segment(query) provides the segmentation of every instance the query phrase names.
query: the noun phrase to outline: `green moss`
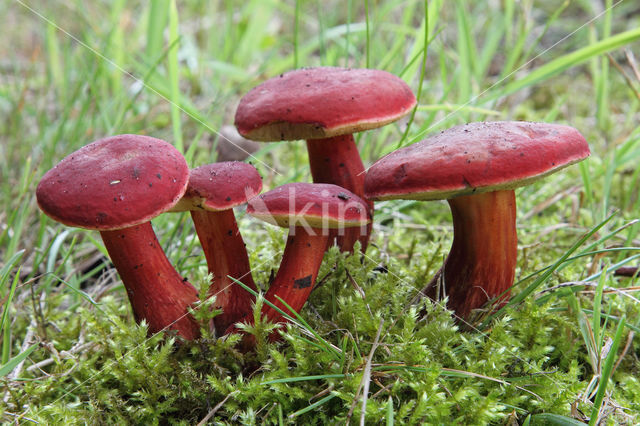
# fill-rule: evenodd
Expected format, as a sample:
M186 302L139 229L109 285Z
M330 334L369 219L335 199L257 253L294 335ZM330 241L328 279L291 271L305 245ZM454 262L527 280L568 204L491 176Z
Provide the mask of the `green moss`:
M458 326L443 306L425 300L414 306L407 304L414 287L398 285L403 280L392 271L380 272L375 262L355 256L344 257L334 249L329 253L322 272L331 274L309 299L314 308L304 310L308 323L331 348L292 325L283 331L282 343L266 343L258 355L244 355L235 349L239 336L216 339L208 334L197 342L184 342L162 335L147 339L145 326L133 326L121 297L107 296L100 301L100 311L88 303L80 306L72 317L65 316L63 292L52 295L50 318L60 330L48 332L58 352L70 349L81 334L92 345L82 352L43 368L46 374L33 374L38 380L23 382L11 391L10 406L28 406L27 417L46 423L72 422L154 424L160 422L190 424L202 418L226 396L230 396L212 418L219 422L277 423L280 413L292 422L318 424L346 421L350 408L354 419L360 418L361 400L360 387L365 367L382 320L379 345L374 352L366 418L372 422L385 417L391 402L395 421L411 423L502 423L514 410L517 415L546 412L570 415L571 404L578 400L590 377L581 365L579 331L569 312L555 309L556 299L540 305L531 300L507 312L482 331ZM627 408L636 409L640 386L634 376L622 375L613 396L633 403ZM305 413L288 417L329 396L326 402ZM43 348L32 359L36 362L51 355ZM332 296L336 298L339 312L331 318ZM254 333L266 337L270 327L266 324ZM216 313L198 314L205 324ZM304 378L298 382L279 381L293 378ZM348 278L347 271L359 289Z

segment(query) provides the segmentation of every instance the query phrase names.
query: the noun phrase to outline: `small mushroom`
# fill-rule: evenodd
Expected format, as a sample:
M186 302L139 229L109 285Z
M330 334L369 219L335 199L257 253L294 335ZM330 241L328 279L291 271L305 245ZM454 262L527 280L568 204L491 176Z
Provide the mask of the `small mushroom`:
M184 338L190 340L199 337L199 327L186 309L198 299L196 289L176 271L167 258L154 233L150 221L154 217L170 209L180 200L188 182L188 167L182 155L169 143L150 137L134 135L120 135L102 139L87 145L66 157L56 166L45 174L36 189L38 205L49 217L66 225L99 231L109 254L125 286L136 321L146 320L151 335L167 328L176 330Z
M294 70L268 80L249 91L241 100L236 113L235 122L240 134L250 139L260 141L276 141L306 139L313 182L335 184L351 191L359 197L364 197L364 167L352 134L356 132L380 127L397 120L409 113L416 103L415 97L405 82L396 76L381 70L321 67ZM354 242L360 240L362 252L366 251L371 225L363 229L357 228L335 231L338 236L338 245L342 251L353 251ZM373 203L368 204L373 215Z
M589 156L589 148L583 136L574 128L555 124L516 122L490 122L466 124L449 129L418 143L396 151L377 161L368 171L365 183L365 194L372 200L404 199L427 200L447 199L452 211L454 231L453 244L444 266L423 291L434 299L438 292L438 282L443 282L449 308L462 318L468 317L472 310L482 307L487 301L502 295L499 302L507 301L514 279L517 256L516 211L515 188L532 182Z
M256 169L250 164L239 162L220 162L201 166L191 170L188 187L183 197L171 211L190 211L198 237L201 243L213 280L208 293L216 298L215 306L224 312L214 318L214 326L219 332L223 332L232 324L240 320L243 315L250 311L255 297L231 280L229 276L242 282L252 289L256 289L251 273L247 252L234 215L233 208L246 202L258 194L262 188L262 180Z
M366 203L353 193L335 185L328 184L291 183L276 188L250 200L248 204L247 212L257 218L282 227L289 228L289 234L279 269L265 296L266 299L285 312L290 312L277 298L283 299L296 313L301 310L315 284L317 276L332 228L361 226L370 222L369 210ZM272 322L280 322L284 319L278 311L265 304L261 313Z

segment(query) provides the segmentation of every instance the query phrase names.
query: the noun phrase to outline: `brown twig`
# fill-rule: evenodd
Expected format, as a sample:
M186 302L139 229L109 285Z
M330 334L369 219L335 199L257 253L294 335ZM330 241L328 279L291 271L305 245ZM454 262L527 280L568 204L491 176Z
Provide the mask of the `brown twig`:
M201 426L205 425L226 402L230 397L239 392L240 391L234 391L229 394L221 401L211 410L210 409L209 413L196 425Z
M631 277L638 276L640 273L640 267L628 266L624 266L619 268L614 271L614 276L618 276Z

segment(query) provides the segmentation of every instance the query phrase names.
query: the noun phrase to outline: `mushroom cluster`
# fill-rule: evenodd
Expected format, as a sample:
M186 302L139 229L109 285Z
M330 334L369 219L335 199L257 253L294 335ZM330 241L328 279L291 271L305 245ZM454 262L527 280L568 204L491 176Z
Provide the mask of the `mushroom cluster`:
M513 284L517 260L516 205L514 189L588 157L590 152L583 135L569 126L541 123L515 122L470 123L447 130L381 158L366 173L352 134L396 121L414 109L417 101L405 82L387 72L367 69L314 68L291 71L260 84L241 99L234 121L241 136L260 141L306 139L313 183L290 183L261 194L263 180L252 165L236 161L203 165L190 170L181 154L168 142L141 135L121 135L100 139L67 156L41 179L36 191L38 205L47 216L66 225L99 231L106 249L124 284L136 321L146 321L150 334L170 329L187 341L200 337L201 326L189 313L198 298L196 289L171 264L157 240L150 221L164 212L190 212L212 279L209 295L216 298L213 307L222 311L208 326L220 336L240 330L237 323L251 321L257 287L252 275L248 254L232 208L245 204L249 215L290 230L280 266L266 293L262 316L274 324L286 321L281 312L301 310L312 291L327 247L336 243L341 250L352 253L356 240L366 252L371 226L374 201L395 199L448 200L453 218L453 245L441 269L425 286L423 293L433 299L447 298L447 306L463 320L489 302L504 303ZM242 345L251 349L251 338L246 336Z

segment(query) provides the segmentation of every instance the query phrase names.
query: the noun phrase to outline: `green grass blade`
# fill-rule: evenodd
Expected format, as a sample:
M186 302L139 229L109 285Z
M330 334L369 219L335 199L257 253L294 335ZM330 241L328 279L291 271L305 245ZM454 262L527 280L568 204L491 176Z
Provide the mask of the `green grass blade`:
M302 324L304 328L312 334L318 341L322 343L328 353L331 353L337 360L341 360L342 358L341 354L330 344L315 331L298 312L293 309L288 303L278 296L276 296L279 301L294 315L298 322Z
M557 414L549 413L541 413L532 415L530 424L535 426L536 425L546 425L569 426L584 426L585 423L573 418Z
M265 37L274 14L275 2L267 2L263 0L252 0L245 5L244 10L247 17L247 21L245 31L243 31L240 39L233 51L234 61L237 65L248 68L259 54L258 50L262 44L262 41ZM286 58L286 67L288 70L291 66L291 58Z
M416 105L411 112L409 119L404 132L397 145L397 148L401 147L406 139L412 126L421 97L423 84L425 77L429 39L429 13L428 1L424 0L424 25L422 57L418 87L416 97Z
M610 82L609 69L609 61L607 57L599 57L597 61L598 71L597 75L598 77L596 84L596 104L597 108L596 113L597 122L599 128L604 129L608 128L610 108L609 101L609 86ZM602 34L605 39L611 36L611 26L613 10L612 9L612 0L606 0L604 7L605 11Z
M122 12L127 0L116 0L113 5L111 12L111 22L112 32L107 42L109 46L107 50L111 59L117 64L124 65L126 56L126 49L124 45L124 26L121 19L123 15ZM111 86L111 96L118 97L122 96L122 74L120 70L115 67L108 67L110 74L109 82Z
M326 374L324 375L315 375L294 377L277 379L270 380L262 382L261 381L261 385L266 385L280 383L288 383L304 381L319 380L335 378L346 378L350 376L349 374Z
M284 317L291 321L295 321L295 319L271 302L265 299L264 302L266 304L270 307L274 309ZM252 289L242 282L235 278L230 276L226 276L247 291L255 297L258 297L258 292Z
M601 334L601 316L600 318L601 311L600 311L603 294L604 285L607 277L606 272L606 266L598 281L594 296L593 309L592 324L593 334L597 344L597 352L599 356L600 354L604 337L604 333Z
M584 192L586 195L586 206L590 207L594 206L593 191L592 189L591 176L589 169L589 160L581 161L578 166L580 171L584 188Z
M52 23L48 23L46 27L46 40L48 59L48 64L47 68L50 74L50 78L53 85L57 89L57 93L61 98L61 103L63 103L64 105L67 94L67 90L63 63L64 61L61 57L59 42L57 38L57 28Z
M472 79L474 64L474 58L473 47L470 36L471 32L469 20L467 19L466 2L459 0L456 3L456 20L458 37L457 38L457 52L459 64L456 77L458 92L457 102L461 104L466 104L472 97ZM462 121L469 121L470 116L466 113L461 113Z
M371 64L370 55L370 29L369 4L369 0L364 0L365 16L365 41L366 39L365 48L365 67L370 69L370 62Z
M11 271L15 266L22 258L23 254L25 253L25 249L19 251L12 255L0 269L0 298L4 299L5 295L4 290L5 285L8 281Z
M608 383L609 382L615 360L617 356L618 348L621 342L625 323L625 317L623 316L618 324L611 348L605 360L593 405L589 425L594 425L598 419L602 403Z
M169 49L168 56L168 69L170 85L171 119L172 117L174 145L178 151L183 152L184 150L181 125L181 112L180 108L181 104L179 83L178 42L179 38L178 27L178 13L175 0L171 0L169 10L169 42L173 46Z
M621 319L621 318L613 315L602 313L601 312L601 317L605 318L606 319L615 323L619 323ZM640 333L640 327L632 324L628 322L625 322L625 326L636 333ZM583 308L583 311L587 314L593 314L593 311L587 308ZM567 308L557 308L554 310L559 312Z
M6 300L3 306L2 316L0 322L0 330L2 333L3 338L2 345L2 350L1 363L6 364L10 358L11 346L11 334L9 316L9 311L20 275L20 266L15 275ZM4 282L0 280L0 286L4 286Z
M537 68L524 77L506 85L493 91L485 98L487 101L508 95L524 88L535 84L550 78L568 69L582 64L591 58L595 57L620 48L630 43L640 39L640 28L636 28L602 40L555 59Z
M147 32L146 55L149 61L155 61L162 55L163 49L163 33L165 29L168 17L169 7L169 0L153 0L150 4L147 27Z
M576 297L571 295L570 299L578 317L578 327L582 335L587 351L592 369L597 372L598 366L598 349L595 336L591 325L586 314L584 312L580 307Z
M38 347L37 343L29 347L24 351L12 358L6 363L0 364L0 377L3 377L10 373L13 369L31 354Z
M538 46L540 46L543 39L547 34L552 24L557 21L558 18L570 4L572 2L569 0L565 0L563 3L559 4L557 8L547 20L546 18L545 27L536 38L534 42L530 44L530 46L526 52L521 57L526 60L532 56L532 51Z
M294 51L293 57L294 61L293 62L293 68L297 69L299 65L299 32L300 10L300 0L296 0L295 3L294 19L293 40L293 45Z
M332 399L336 397L336 395L332 394L331 394L306 407L291 414L288 417L292 419L313 410L318 407L328 402Z

